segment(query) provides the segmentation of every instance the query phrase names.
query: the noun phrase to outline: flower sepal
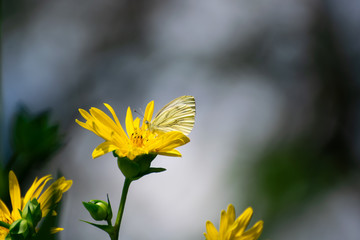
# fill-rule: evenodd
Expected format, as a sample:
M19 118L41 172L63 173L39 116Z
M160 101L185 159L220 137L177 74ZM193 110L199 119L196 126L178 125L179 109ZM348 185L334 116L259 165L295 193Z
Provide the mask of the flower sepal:
M22 212L21 211L21 216L22 218L27 220L29 225L33 228L37 226L37 225L40 221L42 217L42 212L40 206L40 205L36 199L37 198L33 198L33 199L28 201L25 206Z
M8 240L26 240L31 239L32 235L35 233L35 229L34 228L30 226L29 222L25 219L22 218L17 220L10 225L9 232L5 239Z
M19 210L21 217L21 219L19 219L12 223L9 227L9 232L6 238L6 239L17 240L24 240L31 239L36 232L35 228L40 221L42 217L42 212L40 206L40 205L36 199L37 198L33 198L33 199L28 201L22 211Z
M139 155L132 160L126 157L121 157L117 156L114 152L114 154L118 159L118 166L121 171L125 177L131 180L136 180L148 174L161 172L167 170L164 168L151 168L151 163L155 158L158 154L145 154Z
M7 222L0 221L0 227L5 227L3 228L9 229L10 225L11 224L5 223Z

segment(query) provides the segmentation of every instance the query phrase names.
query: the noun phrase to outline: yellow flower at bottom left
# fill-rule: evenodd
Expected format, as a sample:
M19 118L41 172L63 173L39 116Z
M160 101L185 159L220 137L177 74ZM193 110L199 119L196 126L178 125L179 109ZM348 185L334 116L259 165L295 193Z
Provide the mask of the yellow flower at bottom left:
M17 220L22 218L21 217L19 210L23 211L26 204L29 200L36 199L40 205L40 208L42 213L42 217L46 216L52 208L54 204L58 203L62 199L62 194L68 190L72 184L72 180L67 180L63 177L59 178L54 182L44 191L43 190L47 182L52 179L51 175L47 175L39 179L35 178L34 182L26 193L24 197L21 196L21 192L18 180L14 172L10 170L9 175L9 190L12 208L11 212L4 202L0 198L0 221L4 222L10 225ZM8 229L0 226L0 240L4 240L7 235L9 231ZM53 233L64 230L61 228L54 228L50 231Z

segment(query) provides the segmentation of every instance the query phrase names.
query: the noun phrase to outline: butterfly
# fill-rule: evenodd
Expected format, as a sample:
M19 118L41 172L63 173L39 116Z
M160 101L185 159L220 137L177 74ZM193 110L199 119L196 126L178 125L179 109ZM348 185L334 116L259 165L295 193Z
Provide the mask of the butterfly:
M187 96L181 96L173 100L167 104L157 113L152 121L148 125L151 131L167 132L174 131L181 131L184 135L188 135L191 131L194 125L195 121L195 115L196 111L195 106L195 98L192 96L185 95Z

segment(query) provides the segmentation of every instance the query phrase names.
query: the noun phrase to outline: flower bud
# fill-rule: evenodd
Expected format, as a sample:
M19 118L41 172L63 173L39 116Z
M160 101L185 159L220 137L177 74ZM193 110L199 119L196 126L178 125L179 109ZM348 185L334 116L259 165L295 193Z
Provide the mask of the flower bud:
M112 213L111 208L107 202L100 200L90 200L90 202L83 202L84 207L88 210L93 219L97 221L106 220L111 220L112 216Z

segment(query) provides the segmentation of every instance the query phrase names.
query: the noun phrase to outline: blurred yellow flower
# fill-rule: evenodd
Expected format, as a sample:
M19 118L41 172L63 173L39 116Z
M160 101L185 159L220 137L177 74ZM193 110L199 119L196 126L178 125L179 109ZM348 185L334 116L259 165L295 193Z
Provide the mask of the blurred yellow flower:
M35 178L34 182L26 193L24 197L21 197L21 193L19 184L16 176L13 171L10 171L9 176L9 191L11 200L12 208L11 213L8 208L0 198L0 220L11 225L12 223L21 218L19 210L23 211L26 204L29 200L36 198L39 204L42 213L42 217L45 217L49 212L54 204L58 203L62 199L62 194L70 188L72 184L72 180L67 180L63 177L59 178L54 182L41 194L47 182L52 179L51 175L47 175L39 179ZM9 230L5 228L0 226L0 240L4 240L7 234ZM52 234L53 233L64 230L61 228L55 228L51 229Z
M259 221L251 228L245 231L251 219L253 212L252 208L248 207L235 221L235 210L233 205L229 203L227 210L228 211L222 210L221 215L219 233L211 222L209 221L206 222L206 227L207 233L204 233L206 240L257 240L261 234L263 227L263 221Z
M106 114L102 111L93 107L88 112L82 109L78 110L87 122L82 122L76 119L77 123L84 128L95 133L97 135L106 141L96 147L92 154L93 159L113 151L120 157L126 157L131 160L140 155L147 154L158 154L162 155L180 157L181 155L179 151L174 149L187 143L191 140L181 132L177 131L164 132L149 130L149 124L151 120L154 108L154 102L151 101L146 108L141 128L140 125L140 118L133 119L132 113L130 107L128 107L125 121L127 134L125 133L112 107L106 103L104 104L112 114L113 120Z

